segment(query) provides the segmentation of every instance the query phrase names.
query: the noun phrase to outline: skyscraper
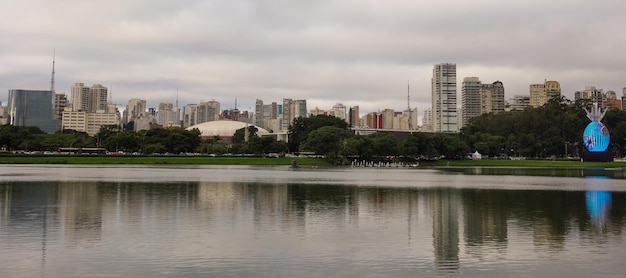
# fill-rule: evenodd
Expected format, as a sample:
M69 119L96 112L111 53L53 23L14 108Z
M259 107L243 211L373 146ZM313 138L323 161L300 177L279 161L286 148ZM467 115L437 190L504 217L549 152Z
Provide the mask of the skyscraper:
M188 104L183 107L183 127L189 127L197 124L197 111L198 105L196 104Z
M471 118L481 115L481 86L482 84L478 77L464 77L462 85L462 126L466 126Z
M125 110L124 109L123 121L124 126L130 122L132 122L143 115L146 111L147 104L146 100L144 100L136 98L133 98L129 100Z
M59 130L60 124L59 120L54 118L53 104L52 101L54 99L52 91L36 90L28 90L10 89L8 97L8 105L10 121L10 124L16 126L34 126L39 128L46 133L53 133Z
M307 117L306 100L283 99L282 114L282 121L281 130L288 130L289 126L292 124L294 119L300 117Z
M84 85L84 83L76 82L71 88L71 95L72 111L89 111L89 106L90 100L89 102L90 97L89 88Z
M164 127L180 126L179 117L179 108L174 106L172 103L167 102L163 102L159 104L159 108L158 113L157 122Z
M103 86L100 84L95 84L90 88L84 85L84 83L78 82L75 82L71 89L72 111L84 111L93 113L99 110L103 111L107 111L107 106L108 88Z
M205 102L200 102L197 107L197 124L211 121L215 121L220 119L220 114L221 110L219 101L212 100Z
M349 113L349 123L351 127L360 127L360 121L359 106L354 106L350 108Z
M448 63L436 64L433 69L432 86L432 129L436 132L458 132L456 78L456 64Z

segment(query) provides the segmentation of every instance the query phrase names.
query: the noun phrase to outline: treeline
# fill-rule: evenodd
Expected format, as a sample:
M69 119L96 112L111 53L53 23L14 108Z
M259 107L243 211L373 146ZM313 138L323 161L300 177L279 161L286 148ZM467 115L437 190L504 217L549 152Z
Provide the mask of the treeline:
M410 160L453 159L464 159L475 150L488 157L517 156L542 158L578 156L582 148L582 133L589 121L583 108L592 106L589 101L572 102L564 97L551 99L545 106L495 114L484 114L470 120L469 124L456 134L444 134L419 132L407 133L378 132L368 135L355 135L344 120L331 116L322 115L295 119L288 131L288 143L277 140L273 137L258 137L256 127L249 125L247 140L244 128L236 131L230 141L217 137L202 139L198 129L188 130L179 127L154 129L135 132L123 130L115 126L102 126L98 134L91 136L83 132L65 130L52 134L46 134L37 128L32 127L0 126L0 146L6 150L19 150L56 151L60 147L101 147L111 151L137 152L146 154L161 153L185 153L192 152L206 154L249 154L261 156L271 153L279 154L308 152L323 155L334 163L348 163L353 159L367 160L402 159ZM611 108L602 121L611 133L610 150L617 156L623 156L626 145L626 111Z
M551 98L543 107L529 107L522 111L514 111L495 114L484 114L470 120L468 125L457 134L441 134L416 132L402 138L391 133L379 132L369 135L355 135L348 131L345 123L338 119L333 121L331 116L320 116L297 119L290 128L290 152L304 150L324 154L331 159L339 162L356 158L361 159L383 159L391 156L407 159L464 159L476 150L484 156L495 157L521 156L530 158L565 157L578 157L583 147L582 134L586 126L590 121L586 116L585 108L590 108L592 104L589 100L571 101L564 97ZM611 136L610 151L619 157L623 156L626 143L626 112L618 109L610 109L602 121L610 131Z
M578 156L583 148L582 139L584 129L591 122L586 116L585 108L589 109L593 104L588 100L581 100L573 102L564 97L552 98L545 106L535 108L529 107L522 111L514 111L496 114L485 114L470 120L470 124L461 130L460 139L473 149L490 156L505 154L513 156L538 157L553 157ZM618 109L609 109L602 121L607 127L612 137L608 150L621 157L624 153L624 149L626 141L626 112Z

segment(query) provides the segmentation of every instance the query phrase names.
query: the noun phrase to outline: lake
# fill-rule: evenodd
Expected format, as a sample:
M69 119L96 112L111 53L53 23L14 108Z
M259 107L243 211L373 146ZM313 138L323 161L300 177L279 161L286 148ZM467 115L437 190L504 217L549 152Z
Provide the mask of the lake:
M442 168L438 169L395 168L301 168L250 166L162 166L1 165L0 170L0 273L5 277L478 277L623 277L626 270L626 181L624 169L607 169Z

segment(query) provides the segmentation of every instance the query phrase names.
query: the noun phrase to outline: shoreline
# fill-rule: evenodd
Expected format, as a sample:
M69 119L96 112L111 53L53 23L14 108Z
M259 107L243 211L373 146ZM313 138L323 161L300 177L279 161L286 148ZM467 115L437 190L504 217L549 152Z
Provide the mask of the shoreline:
M320 158L294 157L271 158L267 157L211 156L181 156L177 155L165 156L123 156L79 155L14 155L10 156L0 156L0 164L117 164L158 165L162 164L183 165L266 165L270 166L283 165L288 166L295 162L297 166L317 166L340 167L350 167L350 165L336 166ZM420 161L418 166L408 166L412 163L406 163L406 168L429 168L452 167L499 167L546 168L605 168L626 169L626 162L622 161L606 162L586 162L567 160L532 160L454 160Z

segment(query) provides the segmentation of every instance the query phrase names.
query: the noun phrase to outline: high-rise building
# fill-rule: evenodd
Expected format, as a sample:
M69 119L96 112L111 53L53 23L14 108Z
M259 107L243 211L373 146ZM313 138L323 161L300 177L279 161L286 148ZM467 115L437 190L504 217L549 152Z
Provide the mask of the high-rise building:
M384 109L380 114L382 118L382 126L379 128L388 129L392 129L394 128L394 124L395 112L393 109Z
M556 97L560 97L561 96L561 92L560 83L556 81L545 81L545 88L546 92L547 100L549 100Z
M68 103L67 96L66 94L57 94L59 93L55 94L54 111L55 119L61 120L62 118L62 114L64 110Z
M350 108L349 115L349 123L351 127L360 127L360 121L359 106L353 106Z
M179 119L179 107L174 107L172 103L167 102L163 102L159 104L159 108L157 114L158 115L157 120L158 124L162 125L163 127L167 127L180 126Z
M197 124L197 111L198 105L196 104L188 104L183 107L183 127L189 127Z
M275 101L270 104L263 104L263 101L257 98L255 108L255 122L257 126L271 131L280 129L280 125L278 124L279 106Z
M8 104L10 124L16 126L34 126L39 128L46 133L53 133L59 130L60 124L58 119L55 119L52 100L54 99L52 91L36 90L28 90L10 89L8 97Z
M2 102L0 100L0 125L4 125L9 124L9 110L7 106L2 106Z
M282 114L282 124L281 129L286 131L296 118L301 117L307 117L306 100L283 99Z
M108 103L107 101L108 93L108 89L100 84L95 84L90 88L83 84L85 83L77 82L72 86L71 91L72 111L78 111L95 112L99 110L102 111L106 111Z
M128 103L124 111L123 120L122 120L124 124L126 124L132 121L146 113L147 102L144 100L136 98L131 98L128 102Z
M492 113L496 114L504 111L504 94L505 94L503 85L501 81L496 81L491 84L482 84L480 92L481 98L481 114L488 113Z
M456 77L456 64L450 63L436 64L433 69L432 86L432 127L434 132L458 132Z
M103 86L100 84L94 84L90 89L90 101L89 112L106 111L108 108L108 104L107 100L108 96L108 88Z
M90 88L84 85L84 83L76 82L71 88L71 95L72 111L89 111L90 97Z
M348 122L349 120L346 114L347 114L347 108L344 104L340 103L338 103L334 105L331 110L331 115L332 115L345 121Z
M265 128L263 122L264 108L263 101L259 99L256 99L255 106L255 125L262 128Z
M422 121L421 131L425 131L430 132L428 131L433 131L432 124L432 109L430 108L424 109Z
M219 102L214 100L212 100L205 102L200 102L197 106L197 124L211 121L215 121L220 119L221 106ZM235 119L238 115L238 113L236 114ZM237 109L232 109L238 111Z
M561 96L561 90L559 82L555 81L549 81L545 80L543 84L532 84L529 86L530 96L530 105L533 107L538 107L542 106L548 102L551 98Z
M462 126L467 126L469 120L474 117L481 115L481 107L482 103L481 94L481 86L482 84L478 77L464 77L462 85Z
M575 101L577 101L583 99L589 100L592 102L597 102L599 107L605 107L605 102L604 104L605 98L604 93L602 89L598 89L594 86L585 86L585 89L582 91L576 91L575 94Z

